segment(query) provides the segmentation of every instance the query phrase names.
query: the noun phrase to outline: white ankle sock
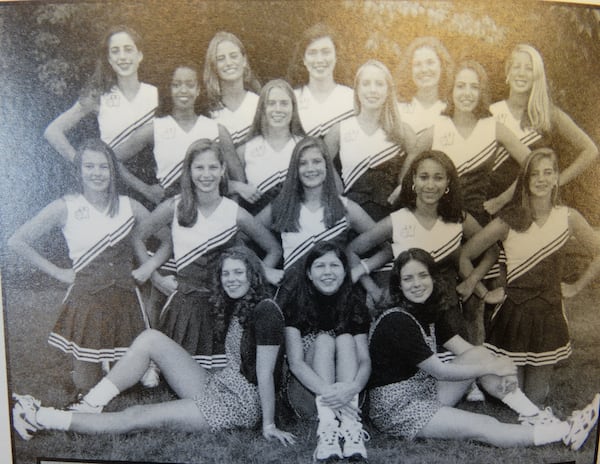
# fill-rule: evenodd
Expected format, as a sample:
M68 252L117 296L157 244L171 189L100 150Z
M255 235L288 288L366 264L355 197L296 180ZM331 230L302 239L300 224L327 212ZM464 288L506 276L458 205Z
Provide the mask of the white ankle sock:
M64 431L69 429L71 422L73 413L69 411L58 410L51 407L40 407L36 415L36 422L45 429L59 430Z
M101 381L88 392L84 397L84 401L93 406L105 406L115 397L120 393L116 386L105 376Z
M534 441L534 445L539 446L560 441L570 432L570 425L565 421L552 424L538 425L533 426Z
M344 412L342 412L341 417L341 422L342 424L346 423L350 423L361 422L360 420L361 419L357 420L352 416L348 416L348 414ZM350 402L350 405L356 408L358 408L358 394L354 396Z
M322 398L320 395L315 397L315 401L317 409L318 417L320 424L324 424L330 422L335 421L336 417L334 411L330 408L322 404Z
M507 394L502 400L503 404L504 403L517 413L524 416L532 416L538 414L540 410L523 392L519 387L513 391Z

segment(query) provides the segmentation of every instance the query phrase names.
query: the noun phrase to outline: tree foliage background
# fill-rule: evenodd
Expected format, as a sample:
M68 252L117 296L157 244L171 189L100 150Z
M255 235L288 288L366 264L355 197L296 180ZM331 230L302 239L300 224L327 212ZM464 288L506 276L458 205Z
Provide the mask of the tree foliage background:
M50 121L73 104L98 55L98 42L110 24L129 24L145 38L141 80L158 85L166 80L175 64L192 61L202 67L207 43L217 30L228 30L239 36L247 47L252 67L263 82L275 77L285 77L294 46L303 30L316 22L328 22L339 33L338 80L351 86L355 69L368 58L375 57L385 62L397 76L401 53L416 36L431 35L440 37L457 61L465 57L474 58L484 64L490 76L494 101L505 97L504 60L515 43L526 42L535 46L544 56L555 102L576 120L596 141L600 141L600 128L597 122L600 97L600 8L529 1L354 1L260 1L142 0L67 3L23 2L0 5L0 165L4 178L0 185L2 197L0 248L13 230L43 206L69 189L71 168L42 138L43 130ZM600 171L597 166L567 189L567 201L578 208L595 224L600 224L599 189ZM72 133L75 140L97 131L93 116ZM572 157L568 147L561 147L560 155L567 163Z

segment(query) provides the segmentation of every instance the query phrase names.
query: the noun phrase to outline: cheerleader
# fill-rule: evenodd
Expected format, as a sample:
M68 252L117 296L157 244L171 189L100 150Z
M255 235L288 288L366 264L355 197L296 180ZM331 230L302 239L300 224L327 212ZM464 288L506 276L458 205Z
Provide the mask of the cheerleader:
M239 194L245 201L244 205L250 213L255 214L259 212L277 196L286 177L293 149L298 141L305 135L298 114L298 107L294 93L288 83L281 79L276 79L267 83L261 91L256 113L248 137L248 141L238 147L237 152L244 170L246 182L236 181L229 181L230 192Z
M262 436L268 440L277 440L284 446L296 442L293 435L278 428L275 423L275 403L276 381L281 363L284 323L281 309L269 298L261 261L247 249L234 247L222 255L216 268L217 274L213 288L213 311L226 333L227 367L218 371L208 371L198 364L182 347L160 332L149 329L137 337L125 355L108 374L77 403L64 410L41 406L40 401L28 395L13 395L16 401L13 410L13 426L22 439L28 440L40 430L64 430L87 434L111 433L120 434L136 431L169 427L190 432L227 430L237 428L253 428L262 421ZM100 412L112 399L135 384L146 370L150 362L157 363L179 400L153 404L137 405L121 411L106 413Z
M135 251L139 259L141 250L138 244L132 241L131 233L134 225L148 217L148 211L136 201L117 193L116 162L112 150L101 140L89 139L81 146L73 160L79 174L80 193L66 195L48 205L33 218L18 229L8 242L9 247L44 272L70 287L64 299L61 312L49 338L49 344L73 356L72 380L77 391L85 391L97 382L101 375L101 364L119 360L133 340L144 328L146 320L135 281L143 282L151 275L144 270L154 262L164 259L171 253L167 243L159 248L148 264L134 270L133 255ZM68 247L72 268L60 268L38 253L32 245L55 228L61 228Z
M570 145L575 155L573 161L561 170L560 185L564 185L583 173L598 158L598 149L588 135L566 114L551 101L542 57L536 49L526 44L519 44L512 51L505 65L506 79L509 86L509 97L490 106L490 110L496 119L506 125L525 144L533 148L555 145L555 136ZM504 151L500 151L494 165L494 174L491 184L496 186L496 190L492 192L491 199L507 189L516 179L519 169ZM486 208L492 215L510 200L514 189L514 185L507 193L487 203Z
M228 160L235 160L228 163L229 172L236 169L234 148L231 137L225 128L209 118L198 114L196 107L200 90L197 71L192 65L179 65L174 70L167 90L161 93L160 104L152 124L143 125L114 150L121 164L121 175L127 183L154 204L160 203L164 198L172 196L179 191L179 180L186 151L192 142L202 138L219 141ZM129 172L123 163L132 158L145 147L152 145L156 167L156 183L147 184Z
M418 136L424 130L432 126L435 120L446 107L446 100L452 85L454 63L447 50L437 38L431 37L418 37L407 46L399 71L401 77L400 82L405 88L400 93L406 96L411 101L399 103L399 111L403 122L409 125Z
M195 142L189 147L182 167L181 184L181 195L168 199L156 208L139 227L139 240L146 239L169 224L177 275L158 276L154 282L158 289L170 297L162 311L160 325L161 330L185 348L204 368L223 367L227 362L222 345L213 330L214 321L210 313L208 302L211 293L210 282L215 272L218 257L222 251L236 244L237 231L243 232L267 253L263 261L267 278L271 284L277 284L283 272L273 268L281 257L280 247L273 236L246 211L231 200L222 196L226 183L226 170L220 145L207 139L202 139Z
M370 317L358 288L352 286L349 266L343 249L332 243L323 242L316 245L309 253L304 264L304 272L294 299L284 306L287 361L294 377L289 381L298 384L312 392L319 423L317 430L318 443L313 456L317 462L327 462L333 458L348 458L362 462L368 456L363 442L369 438L361 423L358 395L364 388L368 380L371 368L368 350L367 339ZM343 450L340 444L339 439L343 439ZM295 407L292 396L291 403Z
M486 345L494 352L511 357L519 367L519 376L525 392L535 403L543 403L548 393L554 365L570 356L572 350L562 298L572 298L590 283L600 272L600 237L577 211L557 204L559 173L557 156L552 150L544 148L534 150L521 171L513 200L495 219L466 243L461 254L461 268L468 273L471 267L470 262L497 241L502 241L506 256L507 271L506 300L494 311L488 332ZM564 246L572 235L593 255L593 260L575 282L570 284L562 282L562 258Z
M140 36L128 26L115 26L109 30L102 42L102 55L98 58L95 71L75 104L49 124L44 133L45 138L67 161L74 161L76 151L67 137L67 133L72 129L89 113L96 113L101 139L110 146L113 150L137 129L151 122L158 103L158 92L154 86L140 82L138 78L138 68L143 58Z
M336 188L332 162L326 153L326 147L321 138L307 136L297 144L293 151L287 178L278 197L256 217L266 226L281 236L284 262L284 280L279 290L277 301L283 306L289 297L294 297L298 280L302 278L303 260L316 244L323 241L332 241L343 247L347 244L350 229L360 234L373 227L375 223L362 208L353 201L339 195ZM360 281L367 290L372 301L379 301L381 292L370 279L365 278Z
M487 75L481 64L471 61L466 61L459 64L454 75L452 97L449 101L443 117L438 118L433 126L425 131L419 138L419 151L431 149L444 152L451 158L458 171L465 209L482 225L488 224L490 218L484 207L484 202L488 197L488 180L491 174L498 143L502 144L518 163L522 164L529 151L507 127L492 118L488 110L489 104L489 92Z
M359 68L356 74L354 100L355 116L345 120L334 126L325 137L329 153L333 157L339 156L342 169L343 193L357 203L376 221L388 215L391 211L388 199L398 184L400 179L404 155L414 147L414 133L406 124L402 123L398 113L394 87L389 70L379 61L369 60Z
M337 43L335 35L331 29L323 24L317 24L304 31L301 39L297 44L288 74L289 82L295 82L300 74L308 73L308 82L295 89L300 118L305 131L308 135L322 137L336 124L354 114L352 88L336 83L334 79L334 73L337 60Z
M477 233L482 228L473 217L462 209L462 198L457 171L449 157L440 151L426 151L416 157L403 180L400 198L401 208L379 222L352 241L348 249L361 256L373 248L387 241L391 241L394 259L409 248L421 248L432 255L440 274L440 284L448 304L448 310L459 332L469 338L483 341L483 320L469 320L465 325L459 301L459 294L464 294L465 300L475 291L480 298L489 303L498 303L504 295L501 289L488 292L484 285L479 282L495 261L498 253L496 247L491 247L486 253L486 257L479 262L476 269L459 284L458 259L462 242ZM382 263L372 257L365 259L352 270L354 278L361 276L370 269L378 269ZM391 264L383 269L392 269Z
M203 81L207 94L210 116L229 131L236 146L240 144L246 139L256 111L260 89L260 84L254 75L249 65L246 51L241 41L233 33L219 31L211 40L207 49L204 65Z
M373 425L383 432L406 439L427 438L474 440L500 447L538 446L562 441L573 450L581 448L597 421L600 394L596 395L592 403L580 411L575 411L564 421L557 419L548 410L540 411L519 388L515 378L516 366L505 356L495 356L483 347L471 345L459 336L439 309L443 300L443 292L438 291L440 283L434 261L426 251L413 248L401 253L395 261L390 280L390 290L396 306L380 315L372 326L369 336L369 349L372 362L372 373L369 381L370 415ZM519 424L502 423L490 416L462 410L455 407L473 380L478 378L484 389L519 414ZM442 362L436 354L439 344L457 355L451 362Z

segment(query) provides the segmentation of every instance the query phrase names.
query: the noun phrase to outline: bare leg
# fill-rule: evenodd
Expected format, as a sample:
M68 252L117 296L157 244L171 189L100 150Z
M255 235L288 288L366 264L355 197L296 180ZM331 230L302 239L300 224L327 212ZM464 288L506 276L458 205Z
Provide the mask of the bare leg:
M352 381L356 376L358 369L358 358L356 344L352 335L348 334L343 334L335 338L335 345L336 361L335 365L336 371L336 380L342 382Z
M335 339L329 335L322 333L317 336L307 355L306 361L312 368L323 380L329 384L333 384L335 380Z
M426 426L419 432L418 436L424 438L455 439L471 439L500 447L523 446L530 446L534 445L533 427L524 425L502 423L492 417L481 414L473 413L449 407L442 407Z
M197 431L209 428L206 420L192 400L188 399L179 400L155 404L133 406L118 412L94 414L82 413L73 413L69 430L76 432L88 434L105 433L125 433L138 430L154 429L166 427L175 428L186 431Z
M474 345L481 345L485 341L484 316L485 304L481 299L474 295L473 295L463 303L463 312L465 321L467 340Z
M524 366L523 371L523 391L531 400L539 406L543 407L546 401L549 392L551 380L553 374L554 366L552 365L548 365L546 366Z
M202 394L207 377L206 371L191 357L187 351L174 341L159 331L148 329L138 336L125 355L115 365L106 377L116 386L119 391L123 391L137 383L141 378L148 367L150 360L154 361L158 366L167 382L180 398L191 398Z

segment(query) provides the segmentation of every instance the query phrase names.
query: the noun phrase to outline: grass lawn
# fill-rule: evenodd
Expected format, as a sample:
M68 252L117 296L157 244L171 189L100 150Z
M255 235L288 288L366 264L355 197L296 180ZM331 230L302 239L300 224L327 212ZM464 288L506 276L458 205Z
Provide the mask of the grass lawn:
M287 449L265 441L258 430L192 434L166 430L117 435L84 436L79 434L58 432L40 432L28 443L13 435L16 464L33 464L41 457L70 459L123 460L144 462L195 463L310 463L315 442L316 423L288 420L282 426L296 434L299 443ZM35 285L35 280L29 280L27 288L17 286L9 275L4 289L9 365L9 387L16 392L33 394L47 405L64 405L71 398L68 389L68 358L47 344L46 340L55 320L64 289L46 283ZM594 463L596 430L580 452L572 452L560 444L536 448L499 449L471 442L432 440L409 442L386 437L369 428L372 438L368 445L370 463L468 463L483 464L575 462L579 464ZM548 403L559 417L567 416L572 409L584 407L600 388L599 334L600 316L596 302L600 301L600 288L589 288L566 305L573 339L574 354L564 365L557 367ZM136 403L164 401L174 397L168 389L162 385L153 391L135 387L114 400L106 410L119 410ZM504 406L489 401L482 405L460 405L466 409L487 413L505 421L516 422L516 415Z

